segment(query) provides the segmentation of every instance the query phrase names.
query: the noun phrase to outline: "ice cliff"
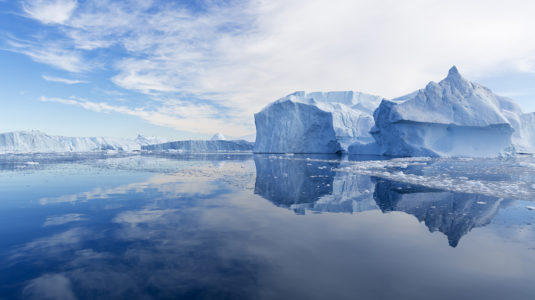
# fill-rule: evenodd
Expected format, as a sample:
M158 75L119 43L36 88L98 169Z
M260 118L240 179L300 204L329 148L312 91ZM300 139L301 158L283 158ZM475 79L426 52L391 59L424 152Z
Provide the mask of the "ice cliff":
M535 118L530 114L523 114L519 106L510 99L495 94L487 88L476 83L469 82L460 75L456 67L451 67L447 77L438 83L430 82L426 88L393 100L383 100L374 113L375 124L371 131L376 143L355 143L349 147L349 152L357 154L374 154L396 156L450 156L493 157L511 149L512 143L527 151L531 150L533 143L525 138L531 134Z
M313 93L297 92L280 99L269 105L255 115L255 122L257 134L254 152L259 153L331 153L344 152L350 144L358 141L365 143L373 141L372 136L368 133L373 125L372 112L383 98L357 92L348 91L346 92L317 92Z
M108 150L123 151L131 151L140 150L142 145L151 144L155 142L163 143L162 139L151 137L147 137L140 135L135 139L123 139L100 137L73 137L55 136L49 135L39 131L18 131L0 134L0 153L41 153L64 152L84 152Z
M141 149L148 151L174 151L181 152L204 153L227 152L252 152L254 143L243 140L186 140L184 141L177 141L158 144L142 146Z

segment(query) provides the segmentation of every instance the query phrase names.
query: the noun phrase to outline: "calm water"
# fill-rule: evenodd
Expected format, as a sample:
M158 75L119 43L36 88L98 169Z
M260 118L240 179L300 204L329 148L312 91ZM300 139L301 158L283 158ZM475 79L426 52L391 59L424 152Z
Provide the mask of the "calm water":
M361 157L340 158L334 157L246 155L102 156L21 156L14 155L0 157L0 299L179 299L535 299L535 210L531 210L535 193L535 160L531 158L500 160L399 160L370 162Z

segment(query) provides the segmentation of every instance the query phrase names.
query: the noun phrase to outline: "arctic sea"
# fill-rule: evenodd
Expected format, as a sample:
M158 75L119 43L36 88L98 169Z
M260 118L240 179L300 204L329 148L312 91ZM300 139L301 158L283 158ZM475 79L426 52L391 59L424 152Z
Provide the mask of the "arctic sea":
M528 156L505 157L498 159L452 159L359 157L343 156L223 154L203 155L173 154L137 154L133 155L79 154L51 155L0 155L0 299L427 299L535 299L535 158Z

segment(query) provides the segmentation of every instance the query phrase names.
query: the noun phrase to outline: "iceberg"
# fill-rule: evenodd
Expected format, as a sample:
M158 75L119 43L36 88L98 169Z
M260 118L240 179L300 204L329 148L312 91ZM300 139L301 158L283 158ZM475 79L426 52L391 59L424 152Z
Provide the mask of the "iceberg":
M517 152L522 153L535 153L535 113L526 113L522 114L519 114L517 118L511 118L511 121L514 126L515 130L512 137L512 141L515 148Z
M251 134L239 137L238 139L241 140L246 140L246 141L254 143L256 139L256 133L252 134Z
M255 114L256 136L256 141L254 149L254 153L335 153L346 152L350 144L357 142L367 143L372 142L373 138L369 132L374 124L372 113L383 98L354 91L336 92L322 92L306 93L301 91L291 94L272 103L259 112Z
M166 141L168 140L157 137L151 136L145 136L139 133L135 140L135 142L141 146L154 144L158 144L168 142Z
M349 154L372 154L393 156L470 157L495 157L511 149L514 142L528 143L522 147L528 149L532 148L523 136L532 133L534 118L523 114L519 106L512 100L495 94L484 86L468 81L462 77L455 66L450 69L447 77L438 83L431 82L423 89L393 100L383 100L374 113L375 126L370 130L376 142L370 143L354 143L349 148Z
M141 146L141 150L148 151L153 151L162 152L160 151L177 152L206 153L227 152L252 152L254 143L243 140L186 140L184 141L176 141L150 145Z
M128 152L131 151L139 151L141 146L155 142L161 142L164 140L153 137L147 137L140 135L135 139L127 139L100 137L73 137L55 136L49 135L39 131L34 130L32 131L19 131L4 133L0 134L0 153L45 153L68 152L80 152L103 151L107 150Z
M212 140L226 140L226 139L224 135L220 133L217 133L213 135L211 139Z

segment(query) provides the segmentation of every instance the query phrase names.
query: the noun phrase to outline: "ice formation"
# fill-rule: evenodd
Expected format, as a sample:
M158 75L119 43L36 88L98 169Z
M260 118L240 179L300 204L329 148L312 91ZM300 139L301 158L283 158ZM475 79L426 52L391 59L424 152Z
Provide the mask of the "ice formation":
M123 151L131 151L140 150L142 145L146 145L155 142L162 142L162 139L151 137L147 137L140 135L135 139L124 139L100 137L73 137L55 136L49 135L39 131L18 131L0 134L0 153L41 153L64 152L84 152L108 150Z
M226 152L251 152L253 149L253 143L243 140L187 140L183 141L177 141L158 144L142 146L142 150L151 151L173 151L182 152L203 153Z
M348 91L346 92L317 92L313 93L297 92L280 99L269 105L255 115L255 122L257 133L254 151L258 153L330 153L345 152L350 144L358 141L365 143L373 141L369 131L373 125L372 112L383 98L358 92Z
M496 95L487 88L475 83L469 82L460 75L456 67L452 67L447 77L438 83L430 82L424 89L393 100L383 100L374 113L375 125L371 131L376 143L355 143L349 147L349 152L357 154L374 154L396 156L445 156L494 157L511 148L513 142L526 151L531 149L531 134L534 122L533 114L523 114L519 106L510 99Z

